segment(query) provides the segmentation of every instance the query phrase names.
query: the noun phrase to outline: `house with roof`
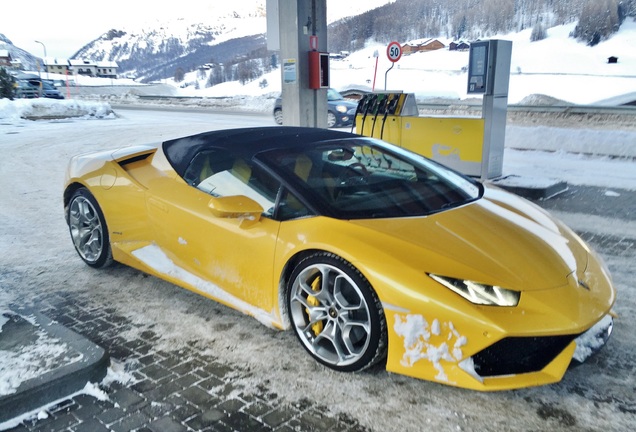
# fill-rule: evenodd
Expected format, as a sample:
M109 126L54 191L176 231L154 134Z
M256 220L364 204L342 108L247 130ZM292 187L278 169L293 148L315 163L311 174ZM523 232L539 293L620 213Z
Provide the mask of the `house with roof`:
M437 39L428 39L424 40L414 41L413 42L402 45L402 51L404 55L412 54L418 52L423 52L432 51L440 49L445 48L445 45Z
M111 78L117 78L118 63L112 61L101 61L96 64L97 69L96 73L98 77Z
M69 60L65 59L51 58L46 58L43 60L44 64L45 71L49 73L55 73L65 75L70 71L70 67Z
M8 50L4 49L0 49L0 66L9 67L13 66L12 65L12 59L11 55Z
M470 46L469 44L463 41L456 42L454 41L449 44L449 51L465 51L469 50Z
M82 59L69 59L70 69L74 74L90 76L97 76L97 67L96 63L88 60Z
M96 62L84 59L70 59L69 62L71 70L74 74L96 77L111 78L117 78L118 63L111 61L102 61Z

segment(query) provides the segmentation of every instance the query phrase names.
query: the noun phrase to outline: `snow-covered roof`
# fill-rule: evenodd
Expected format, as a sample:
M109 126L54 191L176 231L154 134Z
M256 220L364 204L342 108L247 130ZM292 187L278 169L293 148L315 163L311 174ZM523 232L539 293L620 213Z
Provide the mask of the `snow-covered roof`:
M82 59L70 59L69 62L71 66L81 66L85 67L90 66L96 66L96 63L88 60Z
M48 57L43 60L45 65L61 65L68 66L69 64L69 60L67 59L61 59L52 57Z
M97 67L102 68L118 68L118 66L117 62L113 61L100 61L96 63Z

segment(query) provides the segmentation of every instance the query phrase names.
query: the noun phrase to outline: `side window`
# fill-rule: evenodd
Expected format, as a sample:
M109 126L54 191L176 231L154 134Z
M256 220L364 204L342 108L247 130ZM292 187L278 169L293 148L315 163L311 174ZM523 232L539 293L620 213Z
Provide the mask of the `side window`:
M216 149L197 154L193 159L184 176L185 180L193 186L211 195L220 197L242 195L249 197L260 204L264 210L264 215L269 216L273 214L277 194L280 187L280 182L256 165L239 157L234 156L223 150Z
M199 152L193 159L184 174L184 178L190 185L197 186L203 181L217 172L220 172L231 168L233 163L234 157L224 150L216 149Z
M278 219L282 221L300 218L314 215L299 199L288 190L284 189L281 195L281 198L279 204Z

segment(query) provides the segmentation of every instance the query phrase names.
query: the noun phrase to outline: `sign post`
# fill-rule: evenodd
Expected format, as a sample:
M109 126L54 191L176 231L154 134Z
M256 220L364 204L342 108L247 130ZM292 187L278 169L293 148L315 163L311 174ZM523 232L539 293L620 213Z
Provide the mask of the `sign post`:
M392 64L390 68L386 71L385 76L385 86L384 90L386 91L387 87L387 80L388 72L394 67L396 62L401 58L402 54L402 48L399 42L394 41L389 43L387 47L387 56L389 60Z

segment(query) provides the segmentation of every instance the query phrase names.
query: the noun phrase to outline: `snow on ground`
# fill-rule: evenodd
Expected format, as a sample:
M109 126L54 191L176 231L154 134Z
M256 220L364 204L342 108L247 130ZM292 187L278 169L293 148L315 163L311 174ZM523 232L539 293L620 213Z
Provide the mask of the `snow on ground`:
M568 24L548 29L548 37L542 41L530 42L531 29L491 38L513 41L509 101L514 104L533 94L545 94L567 102L579 104L590 104L624 94L636 92L636 51L632 48L636 42L636 21L631 19L624 22L617 34L593 47L589 47L568 36L576 24ZM386 55L386 45L371 42L363 49L354 53L342 60L330 60L331 86L339 90L350 88L372 88L375 80L375 90L398 90L416 94L419 99L436 98L464 99L475 96L467 94L467 68L469 56L469 51L450 51L446 49L403 56L392 70L388 71L391 65ZM216 97L235 95L259 95L276 94L281 91L280 69L277 69L245 85L235 83L223 83L206 89L206 79L199 80L199 89L195 89L194 85L179 90L183 95ZM186 75L185 83L197 82L197 71ZM616 64L608 64L607 58L616 55L620 61ZM378 66L376 71L376 51L378 56ZM451 40L442 39L447 45Z

